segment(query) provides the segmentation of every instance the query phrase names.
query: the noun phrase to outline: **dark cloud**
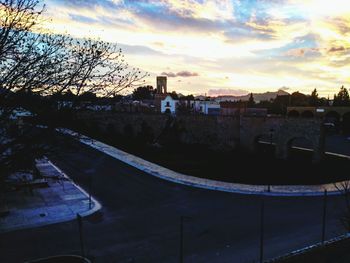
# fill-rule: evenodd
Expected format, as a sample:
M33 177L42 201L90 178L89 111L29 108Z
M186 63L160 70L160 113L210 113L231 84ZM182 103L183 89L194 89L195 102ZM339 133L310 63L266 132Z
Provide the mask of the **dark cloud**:
M350 32L350 28L348 20L344 18L338 17L334 18L329 18L328 21L334 25L336 27L337 31L343 35L348 34Z
M174 77L192 77L199 76L199 74L195 72L183 71L181 71L177 73L171 72L163 72L160 74L171 78Z
M231 27L234 21L229 19L213 19L199 18L194 16L194 10L187 9L175 10L173 9L171 4L167 4L167 1L133 0L123 0L124 7L136 15L139 20L160 30L168 30L172 31L176 30L181 31L187 30L200 32L204 33L213 32L220 30L225 30L225 28Z
M199 74L195 72L183 71L180 72L179 73L178 71L177 76L182 77L190 77L199 76Z
M329 53L336 52L342 52L346 50L346 48L342 46L338 46L340 47L333 47L328 50Z
M177 76L176 73L170 72L162 72L161 75L166 76L172 78L172 77L176 77Z
M208 95L211 96L240 96L249 94L249 91L241 89L211 89L208 91Z
M284 87L279 88L279 90L286 91L291 89L288 87L282 86Z
M52 1L62 5L73 7L77 9L84 8L93 8L98 6L103 7L110 8L114 8L119 6L111 1L105 0L97 0L99 1L93 0L54 0Z
M204 33L213 32L220 30L224 30L233 26L234 21L222 20L213 20L193 17L193 14L191 10L183 10L179 12L172 10L170 5L164 4L166 1L132 0L127 0L114 2L109 0L51 0L59 5L68 6L76 10L87 9L93 10L97 8L101 8L109 11L116 10L127 10L137 17L140 22L154 27L160 30L182 30L195 31ZM112 18L98 18L99 22L111 26L126 26L136 21L128 21L128 19L124 19L116 16ZM86 20L81 19L82 22L91 22Z
M153 49L146 46L136 45L118 44L118 48L119 46L125 54L136 55L134 54L147 55L152 55L161 56L165 56L165 54L159 51Z

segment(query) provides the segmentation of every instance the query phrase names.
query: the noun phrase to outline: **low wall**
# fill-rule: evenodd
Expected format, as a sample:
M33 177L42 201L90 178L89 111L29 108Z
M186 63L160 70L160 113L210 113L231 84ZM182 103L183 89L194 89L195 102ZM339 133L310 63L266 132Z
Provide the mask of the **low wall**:
M214 116L192 115L186 115L173 117L162 114L123 113L106 113L84 112L78 115L79 122L93 129L97 129L108 134L123 135L130 137L135 137L141 134L151 136L155 141L163 139L169 135L176 136L180 142L191 144L204 144L214 148L222 149L227 148L234 148L238 145L239 137L240 122L237 117L229 116Z

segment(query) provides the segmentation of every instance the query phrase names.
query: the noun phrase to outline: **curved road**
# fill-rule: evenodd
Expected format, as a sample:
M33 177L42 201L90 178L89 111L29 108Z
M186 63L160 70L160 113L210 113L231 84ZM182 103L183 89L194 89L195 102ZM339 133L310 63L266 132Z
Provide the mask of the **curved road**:
M189 216L184 222L184 250L185 262L197 263L204 262L210 263L253 262L259 259L260 222L260 211L261 197L240 195L193 188L161 180L153 177L110 157L78 143L62 146L60 152L54 159L55 163L67 174L88 191L88 178L92 175L92 193L103 205L101 212L84 219L84 242L88 255L97 262L121 262L160 263L179 262L180 238L180 216ZM320 241L323 203L321 197L288 198L284 197L265 197L265 258L273 257L305 246ZM0 262L22 262L26 260L58 254L80 253L80 246L77 222L73 221L39 228L12 232L0 235ZM340 197L329 197L327 219L327 239L343 233L339 222L344 200ZM231 173L244 172L244 164L241 169L233 169ZM316 176L311 174L306 176Z

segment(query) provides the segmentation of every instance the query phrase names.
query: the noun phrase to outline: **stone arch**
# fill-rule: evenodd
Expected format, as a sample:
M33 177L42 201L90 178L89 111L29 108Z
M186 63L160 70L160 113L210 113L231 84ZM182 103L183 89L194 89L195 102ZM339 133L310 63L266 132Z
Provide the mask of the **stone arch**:
M346 112L343 116L342 121L343 133L347 135L350 135L350 112Z
M297 118L301 115L300 114L297 110L292 110L288 112L288 117L293 118Z
M338 112L334 111L330 111L326 113L325 118L325 122L329 122L334 124L338 124L340 120L341 115Z
M261 153L271 155L275 155L276 144L275 143L272 139L270 135L266 133L261 133L255 135L251 146L255 153Z
M303 111L301 114L301 117L304 118L313 118L314 117L314 113L311 111L309 110L305 110L307 111Z
M287 159L285 160L290 159L291 155L291 147L309 148L311 162L318 163L323 158L324 154L324 146L323 141L319 139L321 138L318 136L310 136L307 134L295 134L286 138L285 138L277 144L276 155L278 158ZM304 146L306 147L302 147L305 145L292 144L297 140L305 140L310 143L309 144Z
M305 160L309 159L311 163L312 159L312 151L314 150L315 144L312 139L308 138L309 137L302 135L298 135L300 136L293 136L289 138L286 142L287 158L289 159L293 159L297 158L299 160ZM311 149L309 150L301 150L303 149Z

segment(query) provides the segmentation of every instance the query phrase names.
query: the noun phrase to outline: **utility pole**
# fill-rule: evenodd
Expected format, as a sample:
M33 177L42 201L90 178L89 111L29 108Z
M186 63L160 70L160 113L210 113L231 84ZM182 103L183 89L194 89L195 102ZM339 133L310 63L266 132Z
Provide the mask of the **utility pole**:
M263 263L264 253L264 223L265 205L264 196L262 196L261 204L260 217L260 263Z

